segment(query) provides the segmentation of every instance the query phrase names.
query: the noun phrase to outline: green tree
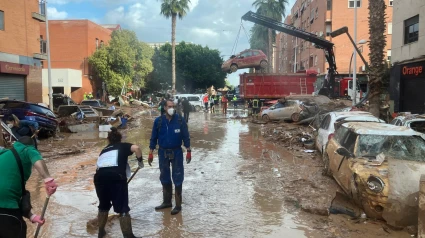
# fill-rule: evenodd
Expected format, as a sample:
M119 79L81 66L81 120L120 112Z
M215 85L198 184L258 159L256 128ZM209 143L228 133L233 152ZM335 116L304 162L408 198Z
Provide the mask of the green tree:
M265 27L257 24L255 24L251 29L250 45L251 49L257 49L261 50L268 55L268 50L269 52L268 46L269 42L268 41L268 28ZM273 38L274 40L276 34L273 30Z
M99 49L89 58L89 62L97 76L106 83L108 92L113 95L119 95L123 86L125 86L131 83L135 86L140 87L144 87L148 75L154 69L151 61L154 51L145 43L139 41L134 31L124 30L113 32L109 44Z
M176 54L177 58L176 71L177 90L181 92L194 92L195 89L204 89L212 85L217 88L225 86L225 81L226 73L221 71L221 66L223 62L219 51L198 45L181 42L176 48ZM166 44L160 48L155 50L155 54L152 60L154 65L154 70L150 75L148 84L150 90L155 91L168 89L163 86L166 85L171 85L172 82L169 71L165 70L172 63L172 48L170 44Z
M385 76L386 69L386 65L384 61L384 51L386 44L386 37L385 33L386 27L386 23L385 19L386 15L385 11L386 9L386 5L384 0L375 0L373 1L369 1L369 26L370 42L369 47L370 51L369 56L370 60L369 73L369 84L370 90L369 94L370 112L374 115L378 117L380 116L380 107L381 101L380 97L382 89L382 81Z
M186 16L189 9L190 0L160 0L162 1L161 8L161 14L165 16L168 20L171 16L172 24L172 41L171 39L172 45L172 89L174 93L176 85L176 41L175 43L176 28L177 16L181 19L185 16Z
M288 4L288 0L254 0L253 6L257 8L257 13L264 16L268 17L281 22L285 16L286 4ZM269 28L267 38L268 42L267 46L267 52L269 64L269 69L272 69L273 65L272 61L273 57L273 40L275 37L275 32ZM263 41L265 41L264 34L260 34L262 35L257 35L257 37L262 37ZM258 39L257 41L262 42Z

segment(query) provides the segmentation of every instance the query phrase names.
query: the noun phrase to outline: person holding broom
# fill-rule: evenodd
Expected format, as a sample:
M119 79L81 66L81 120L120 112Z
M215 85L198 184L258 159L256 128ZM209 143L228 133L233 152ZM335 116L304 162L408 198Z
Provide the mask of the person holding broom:
M120 225L124 238L136 238L132 232L131 218L129 214L130 209L128 204L129 202L127 177L130 177L130 169L128 165L128 157L135 153L138 161L139 168L144 168L142 153L139 146L128 143L121 142L122 136L115 127L112 127L107 138L109 143L101 152L97 161L97 170L94 176L94 182L97 195L99 199L99 209L98 216L99 230L98 237L101 238L106 235L105 227L108 219L108 214L111 207L113 207L115 212L120 214Z

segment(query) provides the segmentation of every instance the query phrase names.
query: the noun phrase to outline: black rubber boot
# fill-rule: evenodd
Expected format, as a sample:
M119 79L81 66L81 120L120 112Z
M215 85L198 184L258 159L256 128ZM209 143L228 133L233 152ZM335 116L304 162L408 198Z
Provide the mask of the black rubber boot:
M182 185L175 187L175 201L176 205L172 211L171 210L171 215L175 215L179 213L181 211L182 207L181 208L182 200Z
M122 232L124 238L140 238L142 237L138 237L134 236L132 229L131 221L131 217L129 214L125 214L121 216L120 215L119 221L120 219L120 224Z
M98 238L102 238L106 235L106 231L105 228L108 218L108 211L99 211L98 214L98 221L99 227Z
M169 208L173 207L172 206L172 184L168 184L170 185L163 185L163 203L159 206L155 207L155 210L159 210Z

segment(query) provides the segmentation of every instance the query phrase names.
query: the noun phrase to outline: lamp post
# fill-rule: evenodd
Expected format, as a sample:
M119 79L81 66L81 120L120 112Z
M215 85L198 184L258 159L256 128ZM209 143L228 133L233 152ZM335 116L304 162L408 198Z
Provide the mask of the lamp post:
M359 47L357 47L357 45L362 45L367 43L369 41L362 39L357 44L355 49L354 49L350 60L349 73L349 77L351 68L353 70L353 94L352 100L353 102L353 106L356 105L357 84L357 81L356 76L357 78L356 71L356 52L359 51ZM353 69L351 67L352 62L353 60L353 56L355 59L353 65Z
M357 59L357 47L355 44L354 48L355 48L353 52L354 59L353 68L354 68L353 73L353 96L352 103L353 101L353 106L356 105L356 93L357 89L356 85L357 81L356 79L357 75L356 76L357 70L356 71ZM354 42L357 42L357 6L358 0L355 0L354 5Z
M49 27L48 19L47 6L47 2L48 1L44 0L44 12L46 20L45 22L46 26L46 42L47 54L48 60L47 58L48 66L48 89L49 103L49 107L53 112L53 96L51 72L51 66L50 47Z

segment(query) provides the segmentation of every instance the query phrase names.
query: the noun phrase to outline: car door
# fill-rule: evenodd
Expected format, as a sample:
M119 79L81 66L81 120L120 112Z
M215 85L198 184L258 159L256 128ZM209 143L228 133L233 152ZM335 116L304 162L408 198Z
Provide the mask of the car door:
M252 51L252 57L250 57L250 67L256 67L260 66L261 58L261 56L259 52L257 51Z
M331 119L331 115L327 115L322 121L318 130L318 135L316 141L316 146L318 150L322 153L325 145L325 141L327 142L329 134L328 131Z
M240 56L238 60L239 64L238 62L238 68L245 68L250 67L250 60L252 60L252 52L250 51L245 51L247 52L243 52Z
M296 112L297 112L296 106L297 108L298 104L296 101L286 101L284 104L284 109L282 111L282 117L286 119L291 118L292 114Z
M270 119L279 120L285 119L284 118L283 116L284 114L285 105L281 103L277 103L271 107L275 108L272 110L270 110L271 114Z

